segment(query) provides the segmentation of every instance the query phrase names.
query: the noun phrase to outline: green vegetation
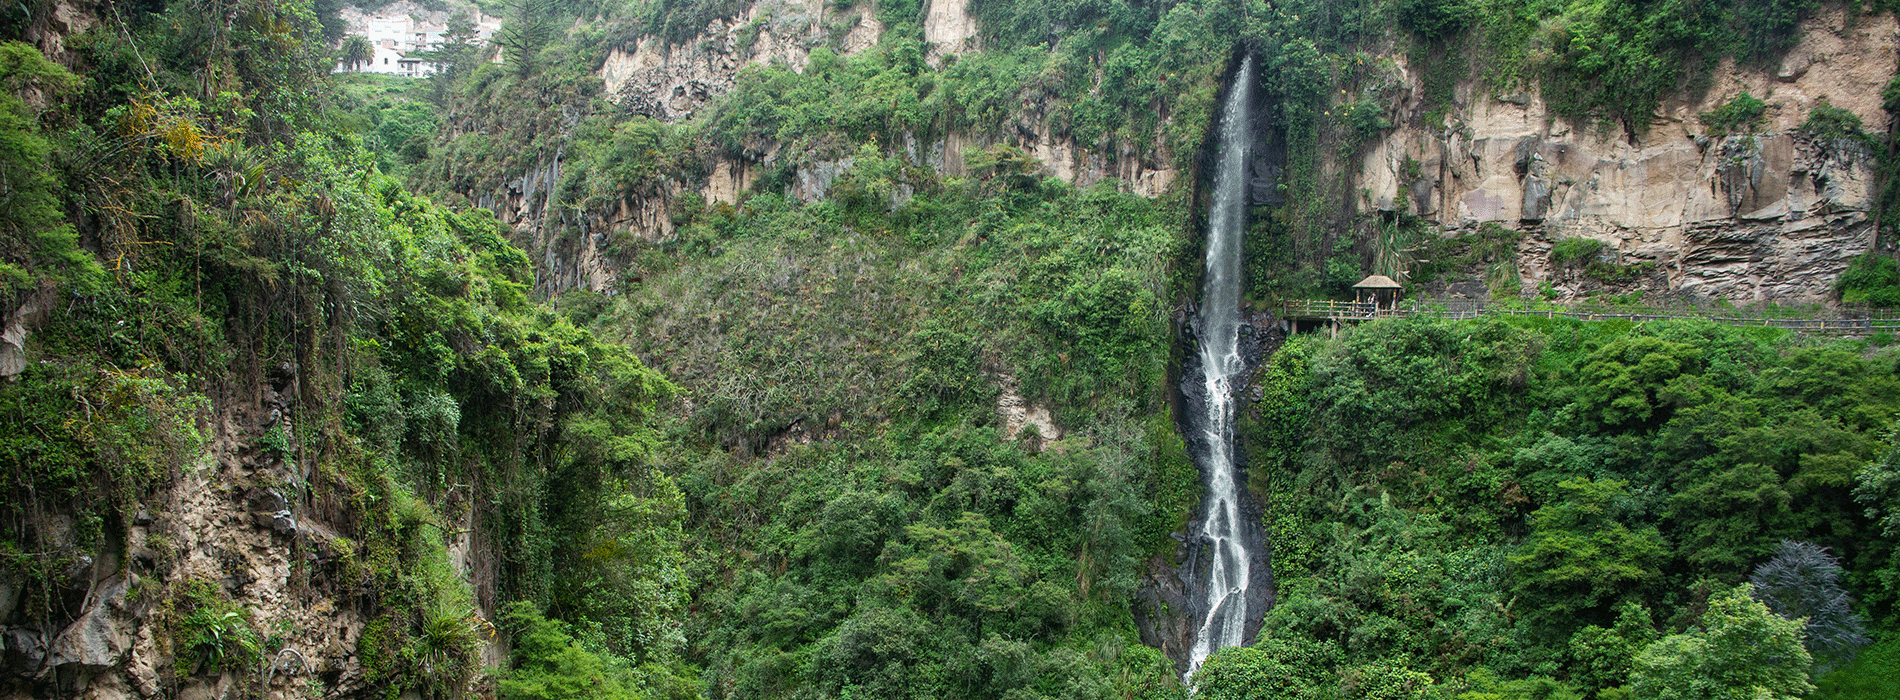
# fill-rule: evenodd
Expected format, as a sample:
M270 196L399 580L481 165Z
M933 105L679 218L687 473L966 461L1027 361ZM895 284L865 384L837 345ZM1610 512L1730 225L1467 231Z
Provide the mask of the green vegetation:
M1354 215L1354 193L1346 179L1320 176L1393 125L1388 108L1402 75L1394 64L1368 56L1368 47L1397 38L1422 65L1434 122L1444 119L1454 84L1479 65L1498 94L1542 88L1546 101L1571 121L1643 133L1663 98L1706 86L1711 68L1726 57L1766 65L1794 44L1798 22L1815 8L1812 0L1735 0L1654 9L1641 2L1378 0L1344 4L1309 0L1277 4L981 1L969 8L980 21L984 51L927 62L919 2L890 2L854 9L873 14L884 28L877 47L843 57L835 37L798 70L776 63L746 67L727 96L708 102L686 121L659 124L647 116L680 108L672 97L666 106L610 103L594 73L607 51L649 34L684 49L710 20L736 17L743 7L725 0L670 0L639 5L531 3L520 6L503 41L505 67L460 56L434 82L446 129L416 176L422 190L452 202L485 202L526 172L561 173L556 189L523 191L529 208L542 210L558 244L569 248L622 213L621 202L662 196L661 181L701 182L717 156L751 162L759 170L751 191L782 194L804 168L829 168L869 147L885 159L948 134L1038 133L1038 140L1070 140L1085 149L1158 166L1189 167L1201 151L1222 77L1242 50L1258 58L1263 97L1262 131L1286 153L1285 205L1255 214L1248 266L1252 297L1350 295L1349 283L1382 267L1383 233ZM740 59L766 25L785 32L818 21L849 22L851 5L832 4L833 18L764 15L739 32ZM1712 133L1740 132L1759 121L1766 104L1746 95L1706 116ZM1592 268L1608 284L1628 284L1641 269ZM922 169L924 158L913 152L899 170ZM610 241L608 252L624 260L624 241Z
M624 333L626 342L684 385L698 387L694 409L677 428L688 450L667 461L692 512L688 555L702 580L729 580L702 590L693 654L705 661L707 691L720 698L778 695L809 687L881 696L992 697L1005 692L1104 692L1112 688L1167 688L1171 671L1157 653L1136 643L1128 606L1138 562L1179 526L1197 491L1197 479L1160 401L1169 350L1161 300L1171 248L1166 207L1104 187L1081 191L1017 170L1020 155L998 150L980 179L915 182L915 197L886 216L886 195L893 185L874 153L864 154L827 203L800 205L762 194L734 213L716 210L685 223L678 241L639 252L641 283L604 308L595 326ZM994 416L999 368L1015 368L1020 394L1051 406L1068 435L1001 440ZM801 436L833 438L803 446Z
M1731 101L1709 112L1702 113L1699 118L1710 136L1743 135L1755 132L1763 123L1767 104L1745 91Z
M1335 341L1302 335L1276 353L1245 431L1254 453L1256 487L1267 494L1281 598L1256 645L1277 661L1270 665L1238 651L1223 653L1203 671L1201 691L1242 698L1266 676L1304 696L1361 697L1363 682L1404 697L1752 697L1757 686L1779 698L1805 694L1812 664L1803 640L1850 639L1857 618L1888 620L1894 600L1892 549L1880 533L1895 480L1887 479L1896 354L1854 341L1804 341L1773 331L1691 323L1631 324L1520 318L1453 322L1418 318L1362 324ZM1856 611L1827 624L1842 632L1805 634L1798 618L1817 619L1815 611L1776 616L1737 585L1754 576L1772 607L1826 599L1827 559L1798 565L1782 540L1803 540L1843 553L1840 579Z
M1682 90L1698 91L1707 87L1712 67L1722 58L1731 57L1746 63L1769 65L1798 40L1797 24L1819 5L1812 0L1772 0L1764 2L1733 0L1695 5L1656 6L1640 2L1527 2L1488 6L1481 22L1491 50L1499 59L1490 77L1499 83L1538 80L1552 108L1574 119L1605 120L1633 133L1645 132L1660 101Z
M1448 274L1476 270L1490 286L1494 296L1507 299L1518 296L1520 282L1517 267L1517 247L1524 233L1495 223L1485 223L1476 232L1461 232L1448 236L1429 236L1419 245L1410 280L1413 284L1429 284Z
M732 94L688 122L667 124L603 105L589 64L548 49L533 70L478 68L450 89L450 113L487 114L488 134L455 122L417 179L448 197L476 197L561 153L561 177L545 203L561 238L582 236L587 218L701 173L711 155L749 155L772 143L784 154L737 207L678 201L671 241L608 240L611 251L629 264L612 299L576 291L558 300L571 319L625 345L690 392L655 464L676 483L684 505L683 580L693 581L697 613L686 620L684 658L703 668L703 691L717 698L819 693L888 697L1090 696L1176 693L1171 664L1137 641L1129 605L1142 559L1165 550L1193 504L1199 481L1165 411L1165 374L1172 348L1167 318L1188 204L1178 198L1156 202L1118 192L1112 183L1080 190L1047 177L1029 154L1000 144L960 154L971 175L948 178L880 146L954 129L995 129L1018 109L1022 87L1035 80L1076 99L1095 99L1081 63L1092 45L1079 42L1056 59L1029 47L966 56L938 71L925 68L915 24L888 29L879 48L846 58L820 48L801 73L772 65L743 72ZM1154 109L1079 103L1059 130L1096 145L1131 136L1164 158L1189 159L1203 136L1203 120L1164 134ZM1065 435L1003 435L994 413L1004 377L1028 401L1051 408ZM849 158L822 202L804 203L782 193L801 167ZM563 650L557 663L517 657L517 678L551 688L589 662ZM1190 51L1191 70L1174 76L1211 102L1220 66ZM1148 81L1164 68L1127 55L1119 65ZM569 34L568 47L605 46L607 34ZM552 99L584 115L565 124L545 107Z
M661 265L636 272L645 281L614 305L600 327L626 333L626 341L672 378L703 388L693 421L729 445L743 435L771 435L804 421L987 414L995 384L980 377L979 363L998 362L1019 372L1024 396L1054 401L1059 417L1083 420L1109 402L1129 402L1141 412L1155 411L1169 351L1163 305L1168 261L1178 255L1165 227L1167 208L1102 186L1082 192L1038 177L1013 182L1001 173L980 181L950 181L924 190L883 220L884 195L801 207L770 195L755 198L740 213L711 213L683 226L679 240L641 254ZM895 185L877 176L876 164L860 161L858 170L833 190L887 192ZM866 231L866 223L892 228Z
M65 283L83 286L95 285L102 273L97 262L80 247L75 230L66 223L59 209L58 183L44 168L52 147L45 138L47 116L25 104L17 95L29 88L57 95L76 89L81 84L77 76L44 58L34 46L14 41L0 41L0 182L8 183L0 191L0 304L12 308L25 292L47 284Z
M1654 265L1649 263L1626 265L1615 262L1615 252L1601 241L1580 237L1561 239L1553 245L1548 257L1550 263L1557 271L1579 274L1606 284L1621 284L1630 282L1650 269Z
M203 542L187 553L157 530L145 542L152 556L133 556L130 533L141 511L164 509L185 473L237 496L253 486L282 492L296 519L323 526L299 533L286 598L330 596L368 621L356 648L368 694L462 696L478 673L485 628L474 590L445 550L452 533L468 534L506 554L486 563L491 604L529 599L583 628L590 644L644 664L641 677L670 678L682 643L681 493L653 464L662 441L653 416L675 387L633 357L529 298L529 260L486 210L451 211L409 192L377 167L419 159L435 128L433 112L400 82L351 75L341 91L326 78L332 51L314 41L324 25L306 3L238 2L226 14L179 2L114 9L111 29L66 38L82 81L20 42L0 43L0 182L0 312L29 331L17 375L0 382L0 519L0 572L13 592L2 621L58 631L85 611L95 576L126 576L161 613L167 684L230 671L251 680L292 633L259 618L245 562Z
M556 620L549 620L524 600L508 605L504 620L513 641L514 666L499 678L497 695L504 700L560 700L579 697L600 698L607 700L641 700L648 698L683 700L697 696L689 679L676 678L655 663L644 670L632 668L626 658L603 650L590 648L572 635L570 626Z
M1809 654L1800 645L1800 620L1777 617L1762 604L1749 598L1750 588L1746 583L1732 591L1711 597L1698 627L1686 633L1668 636L1646 647L1636 658L1629 694L1639 697L1678 700L1705 698L1726 700L1763 699L1775 700L1801 698L1814 688L1808 681Z
M1249 246L1254 296L1342 292L1368 270L1415 263L1427 275L1482 266L1500 289L1515 287L1517 233L1496 226L1442 240L1408 213L1372 226L1349 215L1353 193L1320 172L1386 130L1391 68L1360 52L1397 19L1430 56L1470 48L1500 92L1539 84L1568 117L1642 132L1663 96L1694 87L1723 56L1772 61L1809 7L1728 3L1655 12L1639 4L1304 3L1265 5L975 2L987 50L930 64L915 3L880 3L881 43L851 56L824 46L800 72L772 64L744 69L729 95L669 124L600 95L596 58L642 31L682 45L730 3L656 3L510 48L505 66L477 66L437 86L445 132L410 175L444 201L477 202L528 172L554 172L543 225L564 246L591 234L627 271L610 295L572 292L558 300L567 320L630 348L685 392L658 466L679 487L685 576L697 582L683 650L713 697L827 695L970 697L1163 693L1170 672L1134 640L1126 602L1132 561L1167 552L1195 489L1162 403L1169 342L1164 310L1192 287L1192 203L1178 193L1155 202L1049 180L1022 149L986 144L959 155L969 175L950 178L905 149L947 135L1024 129L1160 164L1188 165L1202 151L1221 76L1239 48L1257 56L1267 94L1263 131L1287 152L1286 205L1257 211ZM1861 409L1784 420L1801 400L1744 381L1813 362L1853 369L1861 390L1892 379L1849 349L1779 349L1786 340L1699 326L1632 332L1530 322L1380 326L1328 347L1300 340L1269 371L1285 397L1253 419L1257 487L1275 496L1271 520L1288 597L1259 653L1226 651L1208 668L1339 696L1582 697L1629 685L1643 649L1694 624L1702 604L1732 587L1785 536L1838 545L1856 534L1817 535L1823 517L1856 524L1841 466L1873 458L1880 394ZM718 159L748 162L755 180L733 203L674 198L667 241L600 233L624 203L661 197L670 182L699 183ZM1002 386L1051 409L1065 436L1003 435L993 411ZM1563 272L1624 284L1648 268L1616 264L1593 240L1569 239L1552 256ZM1710 114L1710 132L1746 133L1766 110L1752 95ZM1753 443L1718 442L1704 404L1729 407ZM838 173L815 203L791 195L819 171ZM1431 73L1442 103L1464 68Z
M1888 308L1900 306L1900 263L1893 258L1875 251L1869 251L1853 258L1847 269L1836 280L1836 292L1844 303L1859 304Z
M177 617L173 630L174 675L184 677L200 669L215 672L228 670L247 671L256 666L265 651L255 628L251 611L225 598L210 582L195 581L184 584L178 597L170 602L178 607L171 612Z
M1582 266L1597 261L1606 246L1603 242L1595 239L1578 237L1563 239L1554 244L1549 254L1551 264L1557 266Z
M1890 638L1862 650L1853 663L1814 679L1817 690L1813 697L1828 700L1874 700L1878 698L1891 697L1893 693L1900 692L1900 652L1900 645Z
M400 177L415 163L427 160L440 123L425 80L380 74L336 75L331 116L339 127L362 135L362 147L375 155L377 170Z
M1868 139L1863 131L1860 117L1848 109L1832 106L1824 98L1811 109L1805 121L1800 125L1799 130L1821 140L1832 140L1846 138Z
M1409 210L1378 221L1354 216L1350 183L1323 175L1391 129L1399 66L1367 53L1395 38L1429 61L1424 99L1447 110L1456 80L1481 69L1499 94L1537 84L1566 117L1641 133L1662 96L1694 87L1719 59L1772 60L1813 3L1721 0L1692 7L1562 0L1177 3L975 1L986 51L926 60L921 2L862 5L886 28L877 45L845 56L841 2L804 69L757 64L682 121L602 92L601 57L646 35L681 45L741 6L724 0L512 4L497 64L455 26L429 80L329 73L335 39L333 5L240 0L227 13L163 1L120 7L96 31L64 38L83 79L21 42L0 42L0 310L32 316L19 376L0 383L0 575L21 594L0 621L62 630L82 608L95 563L123 560L161 611L170 682L225 672L249 676L295 632L272 627L236 581L183 575L209 554L148 532L149 558L125 555L133 522L188 475L231 489L276 488L311 527L294 543L296 594L345 600L365 624L353 652L366 695L461 697L490 676L499 697L1181 698L1173 664L1138 640L1132 604L1142 574L1172 561L1199 485L1167 405L1177 317L1198 270L1191 176L1157 199L1050 178L1032 152L982 135L1013 132L1190 173L1203 153L1222 77L1244 51L1260 65L1263 140L1285 153L1284 205L1257 210L1249 242L1250 297L1343 293L1366 272L1483 270L1499 293L1516 295L1518 233L1495 225L1445 238ZM1267 499L1281 597L1257 646L1217 653L1198 681L1206 698L1594 698L1805 693L1812 650L1841 667L1816 683L1848 698L1893 664L1890 641L1847 661L1860 617L1890 640L1896 612L1896 350L1697 324L1586 324L1528 319L1370 323L1334 341L1297 338L1276 355L1245 424L1252 486ZM615 289L559 292L516 235L565 253L590 244L622 272ZM1571 237L1550 252L1558 271L1624 284L1649 268L1617 264L1598 241ZM1789 539L1840 552L1839 575L1814 559L1751 597L1742 584ZM1900 282L1891 259L1870 254L1841 279L1842 298L1879 304ZM1855 600L1812 631L1774 614L1824 580ZM1748 94L1704 117L1711 134L1748 133L1766 107ZM730 161L748 166L751 189L710 205L694 189ZM666 235L647 240L615 227L627 207L665 200ZM513 192L542 228L518 233L474 205ZM1819 106L1803 128L1822 140L1862 134L1849 112ZM940 169L910 147L952 135L979 138ZM0 39L46 21L47 2L0 11ZM1055 429L1000 418L999 406L1049 410ZM480 669L481 650L502 634L508 667ZM471 561L452 560L446 543L467 536Z

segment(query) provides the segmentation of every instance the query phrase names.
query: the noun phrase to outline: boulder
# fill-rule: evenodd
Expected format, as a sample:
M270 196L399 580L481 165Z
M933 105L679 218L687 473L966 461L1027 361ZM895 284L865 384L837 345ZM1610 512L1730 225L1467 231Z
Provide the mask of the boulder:
M253 517L259 526L267 528L279 534L295 537L300 529L295 518L288 509L271 513L261 512L253 513Z
M84 670L95 671L115 666L131 646L131 625L114 620L112 603L123 597L129 585L124 579L115 579L103 585L96 595L92 606L54 639L49 648L47 665L53 667L77 666Z
M289 510L288 500L278 489L254 487L246 491L245 496L251 510L272 513Z
M1522 186L1522 198L1519 216L1520 222L1541 222L1549 211L1552 198L1552 192L1546 164L1540 157L1533 156L1527 168L1527 173Z
M16 627L5 630L4 634L0 634L0 649L6 668L10 671L21 675L30 676L38 672L45 659L46 653L46 643L43 633L36 628L26 627Z

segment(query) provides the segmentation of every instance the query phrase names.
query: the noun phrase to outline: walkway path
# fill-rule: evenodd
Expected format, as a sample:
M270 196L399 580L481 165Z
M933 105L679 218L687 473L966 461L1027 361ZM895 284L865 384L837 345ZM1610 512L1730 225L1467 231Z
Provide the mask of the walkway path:
M1629 312L1589 310L1550 305L1537 309L1497 306L1477 301L1427 299L1401 302L1394 306L1377 307L1373 304L1324 300L1292 300L1283 302L1280 316L1284 319L1353 322L1382 318L1424 315L1453 319L1468 319L1487 314L1569 318L1590 321L1614 320L1647 321L1700 319L1735 326L1771 327L1818 334L1866 335L1879 332L1900 333L1900 317L1893 316L1891 311L1873 312L1837 312L1845 315L1830 318L1756 317L1696 313L1692 310L1650 310Z

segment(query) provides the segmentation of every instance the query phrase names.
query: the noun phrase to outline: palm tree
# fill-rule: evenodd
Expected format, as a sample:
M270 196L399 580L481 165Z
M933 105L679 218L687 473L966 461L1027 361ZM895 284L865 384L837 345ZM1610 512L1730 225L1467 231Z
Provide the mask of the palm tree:
M341 59L350 65L351 70L358 70L361 64L372 61L374 57L374 48L372 44L366 37L359 35L349 35L343 42L341 48Z

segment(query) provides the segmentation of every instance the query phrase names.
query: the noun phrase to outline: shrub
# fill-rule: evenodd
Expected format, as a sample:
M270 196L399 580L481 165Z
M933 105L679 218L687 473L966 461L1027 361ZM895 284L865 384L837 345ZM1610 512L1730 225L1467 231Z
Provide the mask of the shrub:
M207 581L187 582L174 603L178 617L172 632L175 671L180 678L200 669L220 672L250 668L262 660L262 642L251 623L251 610L222 595L215 585Z
M1832 140L1842 138L1865 138L1860 117L1848 109L1833 106L1823 99L1812 108L1806 120L1797 129L1820 140Z
M1549 260L1553 266L1585 265L1597 259L1606 244L1598 240L1578 237L1560 240L1550 249Z
M1754 132L1761 124L1767 105L1747 92L1743 92L1735 98L1722 106L1708 112L1701 113L1698 118L1708 131L1710 136L1725 136L1732 133L1738 134Z
M1543 609L1565 613L1582 612L1636 592L1660 580L1665 553L1663 541L1656 528L1639 524L1633 528L1625 524L1638 498L1623 481L1574 478L1557 485L1563 493L1560 499L1532 513L1532 533L1517 553L1508 557L1517 569L1517 590L1539 602Z
M1852 259L1847 269L1837 278L1835 289L1842 302L1883 307L1900 306L1900 264L1892 258L1870 250Z
M1344 120L1352 129L1358 142L1367 142L1377 137L1379 133L1394 126L1388 116L1384 105L1377 100L1368 98L1355 101L1343 107Z
M616 659L589 650L573 637L566 622L546 619L531 603L519 601L509 605L504 615L505 624L512 633L514 667L502 675L498 685L498 696L506 700L539 700L561 698L588 697L606 700L631 700L642 696L637 692L638 682L630 670L616 663Z
M1551 266L1557 269L1575 269L1585 276L1607 284L1627 284L1633 282L1651 267L1650 263L1619 265L1611 256L1603 254L1608 245L1598 240L1578 237L1561 240L1554 245L1549 255Z
M1764 605L1750 598L1752 588L1747 583L1735 590L1712 597L1700 625L1687 633L1669 636L1646 647L1636 658L1630 696L1666 700L1697 698L1703 700L1777 700L1801 697L1814 689L1807 676L1812 657L1800 644L1800 624L1774 616Z
M1457 33L1470 24L1476 13L1470 5L1460 0L1402 0L1399 7L1398 20L1400 26L1428 39L1449 36Z

